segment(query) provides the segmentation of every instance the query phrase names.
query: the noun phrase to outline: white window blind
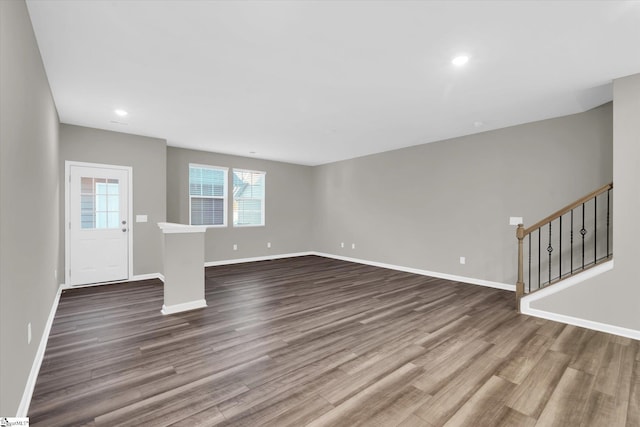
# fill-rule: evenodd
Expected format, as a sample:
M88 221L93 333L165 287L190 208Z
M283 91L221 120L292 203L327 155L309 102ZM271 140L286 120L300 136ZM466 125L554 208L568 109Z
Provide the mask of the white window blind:
M233 169L233 226L261 226L265 225L265 182L266 172Z
M227 186L227 168L190 164L189 167L189 190L190 212L190 225L198 225L226 226Z

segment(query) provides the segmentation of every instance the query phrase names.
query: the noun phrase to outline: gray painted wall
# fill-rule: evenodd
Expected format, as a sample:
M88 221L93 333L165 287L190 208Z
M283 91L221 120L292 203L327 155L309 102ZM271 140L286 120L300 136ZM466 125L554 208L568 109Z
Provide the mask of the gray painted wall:
M315 198L314 205L314 249L322 252L479 279L516 284L516 248L515 227L508 225L509 216L523 216L525 225L533 223L612 179L612 107L610 103L584 113L512 127L319 166L314 169ZM467 257L465 266L458 263L461 256Z
M613 168L614 186L613 213L614 269L597 277L561 292L531 303L532 308L637 330L640 330L640 275L637 268L638 258L637 242L640 235L637 218L640 211L640 119L640 74L631 76L614 81L613 137Z
M302 252L311 250L312 204L313 200L312 167L278 162L198 151L172 147L167 147L167 218L169 222L189 224L188 169L189 162L215 166L264 171L266 172L266 214L264 227L242 227L236 228L232 226L232 200L230 196L228 207L229 216L227 228L210 228L205 234L205 261L210 262L223 260ZM229 177L229 195L232 195L232 183ZM238 244L238 251L233 251L233 244ZM272 247L267 250L267 242L271 242Z
M156 223L166 221L166 140L70 125L60 124L60 131L60 219L60 270L64 272L64 188L65 160L74 161L129 166L133 167L133 217L130 221L133 230L133 274L138 275L162 272L162 264L161 233ZM148 223L135 223L135 215L148 215Z
M0 1L0 248L0 416L12 416L16 414L25 386L58 286L54 275L58 262L58 117L24 1ZM27 345L27 325L30 321L32 328L32 341Z

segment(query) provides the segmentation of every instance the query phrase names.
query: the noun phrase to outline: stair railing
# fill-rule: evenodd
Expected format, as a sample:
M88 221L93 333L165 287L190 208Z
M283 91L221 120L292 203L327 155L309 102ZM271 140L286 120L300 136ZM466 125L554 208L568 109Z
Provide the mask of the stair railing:
M519 224L516 233L518 244L518 265L516 289L516 297L519 310L521 297L551 285L612 258L611 230L612 182L588 194L529 227L525 228L523 224Z

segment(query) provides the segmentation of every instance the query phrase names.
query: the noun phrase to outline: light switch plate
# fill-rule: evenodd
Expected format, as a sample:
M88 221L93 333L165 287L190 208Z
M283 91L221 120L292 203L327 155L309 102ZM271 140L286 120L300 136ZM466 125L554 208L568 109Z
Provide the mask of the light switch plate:
M523 224L523 217L510 217L509 221L509 225L516 225Z
M145 223L149 220L148 219L147 215L136 215L136 222L139 223Z

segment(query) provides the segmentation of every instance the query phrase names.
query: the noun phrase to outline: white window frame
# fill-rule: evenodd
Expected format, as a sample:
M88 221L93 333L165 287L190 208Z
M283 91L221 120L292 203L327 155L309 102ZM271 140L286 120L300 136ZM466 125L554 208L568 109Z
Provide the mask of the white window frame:
M187 192L189 199L189 224L192 225L192 198L198 198L223 199L223 224L201 225L208 228L222 228L227 227L228 199L228 189L229 185L228 174L229 168L225 167L201 164L193 163L189 163L188 167L187 186ZM195 168L210 169L224 172L224 188L222 197L216 196L192 196L190 192L190 187L191 183L190 178L190 168Z
M232 171L232 177L235 172L244 172L249 173L262 174L264 181L264 194L261 200L261 224L235 224L235 203L232 207L232 214L234 217L232 220L233 227L241 228L248 227L264 227L266 224L266 171L251 170L247 169L233 168ZM237 200L233 194L233 203ZM235 183L231 182L231 187Z

